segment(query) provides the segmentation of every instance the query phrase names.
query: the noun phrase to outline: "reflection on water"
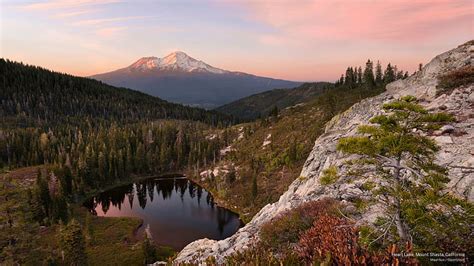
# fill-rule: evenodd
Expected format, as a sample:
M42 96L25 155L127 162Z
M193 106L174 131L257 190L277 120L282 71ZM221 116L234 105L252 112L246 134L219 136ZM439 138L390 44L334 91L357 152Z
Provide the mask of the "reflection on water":
M241 224L237 215L229 210L216 206L210 193L194 183L184 178L166 178L164 179L151 179L115 188L102 193L89 200L84 204L94 215L110 217L137 217L143 219L143 225L137 234L142 234L144 229L149 227L154 242L160 245L167 245L179 250L189 243L199 238L222 239L227 238L237 231Z

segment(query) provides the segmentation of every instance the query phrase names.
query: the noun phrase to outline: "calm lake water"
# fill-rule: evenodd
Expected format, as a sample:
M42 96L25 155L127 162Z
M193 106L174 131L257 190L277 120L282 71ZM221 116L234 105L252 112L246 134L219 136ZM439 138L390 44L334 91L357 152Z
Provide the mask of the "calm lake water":
M219 240L229 237L237 231L241 225L238 215L224 208L218 207L214 202L211 194L196 184L183 177L175 178L154 178L115 188L102 193L87 201L84 205L93 213L99 216L112 217L137 217L143 219L143 224L137 233L140 237L147 227L156 244L170 246L179 251L191 242L201 238L207 238Z

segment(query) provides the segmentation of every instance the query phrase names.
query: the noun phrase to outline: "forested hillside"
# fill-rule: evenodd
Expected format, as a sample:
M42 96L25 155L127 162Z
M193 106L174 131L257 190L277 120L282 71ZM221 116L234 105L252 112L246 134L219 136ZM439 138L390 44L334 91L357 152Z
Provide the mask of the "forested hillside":
M49 165L58 171L62 187L69 188L64 192L67 197L73 192L86 191L128 176L132 173L154 173L181 169L215 159L219 146L224 145L219 138L205 139L205 132L215 125L227 125L233 121L228 117L217 113L170 103L142 93L122 88L115 88L93 80L57 73L37 67L6 61L0 60L1 78L4 88L1 92L1 104L2 123L0 130L0 167L6 166L12 168L44 164Z
M84 227L85 212L76 205L85 197L104 188L127 182L139 177L155 175L171 172L181 172L189 168L198 168L216 160L220 149L228 145L222 135L226 127L234 122L230 117L216 112L174 104L142 93L123 88L116 88L91 79L77 77L0 59L0 78L2 86L0 93L0 208L2 232L0 239L0 261L23 264L49 260L55 262L61 257L58 251L58 236L64 237L60 224L74 224L71 220L81 220ZM88 251L97 254L89 258L98 261L112 253L107 251L112 248L136 254L136 247L131 246L135 241L124 243L119 239L112 243L107 243L104 238L98 238L96 242L87 244ZM110 232L109 237L129 237L138 222L134 220L102 220L96 217L89 226L105 232L107 224L114 224L118 231ZM40 226L46 226L41 233L52 244L45 244L37 237ZM210 131L217 135L213 138L207 138ZM140 259L141 249L133 258Z
M103 220L88 218L76 203L101 189L130 181L137 177L172 172L185 172L191 174L222 203L238 211L243 219L249 219L264 205L275 200L298 175L315 139L323 132L324 124L335 115L362 99L382 92L390 74L385 74L381 82L377 80L370 63L365 74L359 79L349 71L343 82L336 82L335 88L326 84L308 85L284 94L289 97L261 99L260 103L276 102L282 106L291 105L302 99L312 99L300 105L283 108L273 105L267 117L249 123L232 126L235 120L226 115L170 103L148 95L122 88L115 88L96 81L53 72L40 68L1 60L1 77L5 89L1 91L0 166L6 177L1 177L2 193L7 200L0 204L1 222L8 230L0 237L1 257L4 261L25 263L38 258L43 261L49 256L53 262L59 259L57 237L65 234L58 224L68 224L74 232L74 220L79 219L83 228L105 226ZM89 242L85 250L96 254L90 258L98 261L112 253L95 251L113 247L101 238L96 243ZM46 226L47 236L54 239L52 247L37 243L38 226ZM118 237L128 234L135 221L120 221L127 230L109 234ZM31 173L26 180L7 171L24 167ZM125 253L136 252L134 248L117 240L112 244ZM202 172L210 168L218 171L216 176Z
M269 114L254 122L237 125L233 127L233 132L237 131L241 134L235 134L234 142L223 151L223 159L207 171L199 173L199 179L204 181L208 189L212 189L221 201L228 206L239 212L244 220L249 220L265 205L276 201L287 188L290 183L298 177L302 167L317 137L324 132L325 125L333 116L344 111L354 104L365 98L379 94L384 91L385 85L394 80L404 78L405 74L399 70L396 76L394 67L390 64L383 70L380 64L374 65L370 59L366 64L363 72L361 67L348 67L346 72L334 85L316 89L317 95L310 100L300 104L282 109L273 107ZM275 96L276 92L262 93L255 96L253 102L265 102L265 96ZM314 92L310 84L287 92L308 90Z
M214 109L217 111L237 117L246 120L250 120L266 116L275 108L281 109L300 103L306 102L312 99L316 96L320 94L326 89L333 87L333 84L326 82L317 82L313 83L306 83L298 87L291 89L276 89L252 95Z
M52 126L67 123L81 124L85 121L92 123L100 123L104 121L122 123L145 121L152 121L158 119L178 119L199 121L214 125L221 124L228 124L232 121L230 117L213 112L172 103L129 89L113 87L92 79L77 77L51 71L38 67L26 65L0 58L0 82L2 86L0 93L0 114L2 127Z

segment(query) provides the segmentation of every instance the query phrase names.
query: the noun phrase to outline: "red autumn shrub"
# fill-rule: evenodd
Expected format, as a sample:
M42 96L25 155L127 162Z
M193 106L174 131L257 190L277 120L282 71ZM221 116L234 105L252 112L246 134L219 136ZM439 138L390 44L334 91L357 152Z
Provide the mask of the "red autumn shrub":
M460 86L466 85L474 83L474 66L465 66L465 67L452 71L439 77L438 78L438 87L437 85L438 92L437 94L439 95L443 93L450 93L454 89Z
M288 211L280 215L263 225L260 231L260 237L261 243L264 247L277 252L284 252L292 244L298 243L300 235L312 226L314 221L324 214L330 213L334 213L337 205L337 201L327 198L316 201L305 203L294 209Z
M388 252L378 252L380 253L370 252L358 244L358 229L354 227L354 223L345 218L339 217L329 214L323 214L314 222L312 227L301 235L296 251L298 255L305 263L310 264L314 262L325 262L332 265L397 265L400 263L407 265L416 265L417 261L412 258L404 258L401 262L399 257L395 257L392 255L398 251L396 246L391 246ZM408 246L405 252L411 252L411 246Z

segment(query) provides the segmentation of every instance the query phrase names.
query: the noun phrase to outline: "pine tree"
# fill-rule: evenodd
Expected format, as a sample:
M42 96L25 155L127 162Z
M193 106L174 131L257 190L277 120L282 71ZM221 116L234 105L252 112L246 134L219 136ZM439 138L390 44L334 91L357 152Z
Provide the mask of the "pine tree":
M357 70L357 81L358 85L364 84L363 83L363 79L362 68L359 66Z
M364 159L358 161L362 164L375 165L376 175L384 180L378 193L382 203L387 205L387 216L396 225L396 229L401 242L412 240L408 221L409 213L409 207L422 203L427 204L428 199L423 197L428 194L433 195L439 193L448 180L445 169L434 163L434 157L438 147L434 141L420 133L429 131L452 119L449 115L442 113L430 114L421 106L417 104L417 99L409 95L400 99L384 105L382 109L391 113L374 117L370 121L373 125L365 125L358 128L360 136L339 139L337 149L346 153L363 155Z
M387 84L391 82L395 81L396 77L396 73L395 73L394 69L390 63L388 63L387 67L384 74L384 83Z
M375 85L375 79L373 69L373 62L369 59L366 63L365 69L363 75L363 81L365 85L369 88L373 88Z
M276 106L275 106L270 110L269 115L269 116L274 117L278 117L279 111L278 107Z
M101 179L104 180L107 176L108 175L107 171L107 167L106 158L103 152L101 150L98 155L98 172Z
M40 195L41 195L40 191L38 187L34 187L31 193L31 198L30 207L32 211L33 217L33 219L41 224L44 224L45 220L47 217L47 213L45 212L45 208L42 202L43 202Z
M72 192L72 184L73 176L70 168L66 166L64 169L63 173L60 174L60 178L61 192L62 190L65 195L70 195Z
M60 240L61 248L63 252L63 260L65 264L70 265L87 265L87 256L85 252L85 242L82 230L80 225L77 221L73 219L70 223L62 227L60 231Z
M405 78L404 77L404 72L401 70L397 72L396 77L397 80Z
M42 209L42 213L44 213L46 217L50 217L51 206L52 202L48 185L47 181L42 177L41 172L42 171L38 170L38 174L36 182L36 187L35 192L36 190L37 198L38 202Z
M297 155L298 151L297 144L295 139L293 139L290 144L290 147L288 149L288 156L291 164L297 160L298 154Z
M381 61L377 61L375 75L375 82L377 86L381 86L383 82L383 77L382 68L380 62Z
M255 199L257 197L258 193L257 177L257 173L253 173L252 178L252 198Z
M142 250L144 258L144 264L150 264L156 262L157 260L156 248L153 245L148 236L145 236L145 238L142 244Z
M51 219L53 222L57 222L61 221L64 223L66 223L68 219L68 206L65 198L62 194L62 193L58 195L54 197L53 197L52 201L51 214Z
M353 88L354 86L354 79L355 81L354 75L354 71L352 67L348 67L346 71L345 80L345 81L344 85L348 87L349 88Z

